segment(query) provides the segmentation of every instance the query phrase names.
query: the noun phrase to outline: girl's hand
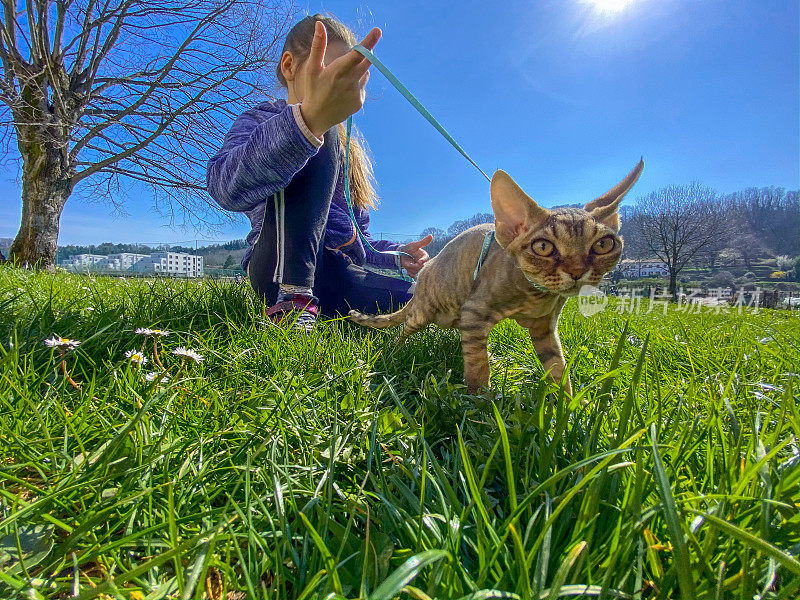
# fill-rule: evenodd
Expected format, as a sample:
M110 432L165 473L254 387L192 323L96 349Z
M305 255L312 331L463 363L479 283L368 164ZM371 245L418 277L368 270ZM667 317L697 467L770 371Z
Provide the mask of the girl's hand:
M405 245L398 249L411 255L414 259L404 256L400 256L400 261L401 267L405 268L409 276L415 278L429 258L428 254L423 248L432 242L433 237L429 235L422 239Z
M325 132L362 108L365 98L365 86L368 80L371 63L361 54L353 50L325 65L324 60L327 44L327 33L323 22L317 21L315 25L315 31L309 56L304 66L306 70L305 96L301 105L302 116L312 133L321 138ZM374 27L360 43L366 48L372 50L381 38L381 30Z

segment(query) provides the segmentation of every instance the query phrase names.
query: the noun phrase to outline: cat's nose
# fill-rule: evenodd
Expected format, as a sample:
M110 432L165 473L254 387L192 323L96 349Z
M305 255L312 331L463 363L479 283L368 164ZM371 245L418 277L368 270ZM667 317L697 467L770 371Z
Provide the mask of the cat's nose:
M566 271L573 279L577 281L587 273L588 269L576 267L570 269L566 269Z

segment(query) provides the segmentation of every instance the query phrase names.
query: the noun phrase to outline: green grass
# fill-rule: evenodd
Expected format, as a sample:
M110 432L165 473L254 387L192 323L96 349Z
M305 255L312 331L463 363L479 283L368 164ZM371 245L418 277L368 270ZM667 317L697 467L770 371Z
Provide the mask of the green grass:
M769 310L746 314L680 313L619 314L612 309L586 320L570 301L559 327L577 393L570 401L557 386L542 382L542 370L522 329L506 322L491 335L494 393L480 398L463 392L458 334L433 328L401 343L396 332L374 332L335 320L307 339L264 324L263 307L244 285L169 280L145 281L25 273L0 268L0 597L210 598L554 598L567 596L613 598L798 598L799 590L798 315ZM133 333L138 326L172 330L159 353L170 380L145 381L154 364L152 343ZM53 333L81 340L79 349L66 353L65 367L81 388L72 387L61 372L60 354L42 344ZM202 365L183 365L170 350L183 345L204 354ZM123 352L142 347L151 360L142 370L130 364Z

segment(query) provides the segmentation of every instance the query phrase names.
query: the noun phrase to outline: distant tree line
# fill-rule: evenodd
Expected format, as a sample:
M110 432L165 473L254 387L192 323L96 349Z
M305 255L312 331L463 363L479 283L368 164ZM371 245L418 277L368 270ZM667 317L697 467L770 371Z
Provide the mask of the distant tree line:
M487 223L494 223L494 215L491 213L478 213L464 220L458 220L451 224L446 230L441 228L431 227L425 229L421 232L420 237L431 235L434 239L426 248L427 252L432 256L436 254L451 240L459 234L477 225Z

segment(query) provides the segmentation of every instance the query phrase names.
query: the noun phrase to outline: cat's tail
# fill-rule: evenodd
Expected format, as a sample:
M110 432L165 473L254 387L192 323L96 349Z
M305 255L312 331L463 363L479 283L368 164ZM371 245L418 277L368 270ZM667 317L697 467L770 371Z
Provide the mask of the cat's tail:
M351 310L348 315L349 319L360 325L378 329L383 329L403 324L405 320L414 298L404 305L401 309L395 312L387 314L382 314L368 315L355 310Z

